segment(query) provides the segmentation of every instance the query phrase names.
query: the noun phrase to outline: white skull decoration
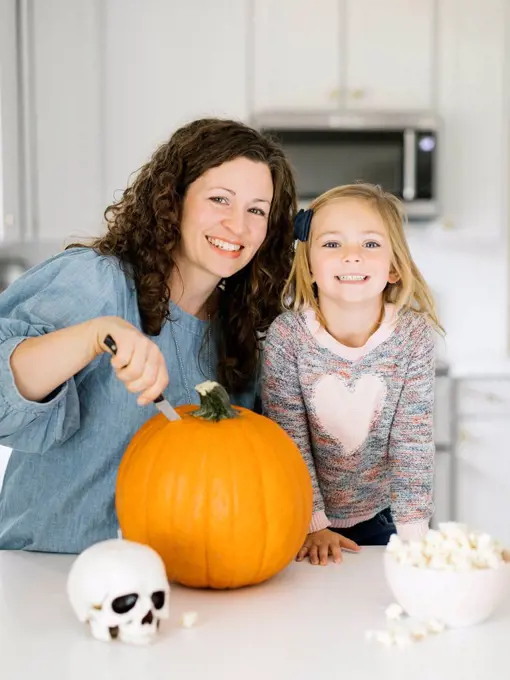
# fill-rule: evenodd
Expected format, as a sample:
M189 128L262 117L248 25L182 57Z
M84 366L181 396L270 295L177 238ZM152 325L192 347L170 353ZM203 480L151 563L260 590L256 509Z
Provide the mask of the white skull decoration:
M160 619L168 619L170 590L163 561L157 552L148 546L123 539L110 539L93 545L82 552L75 560L68 575L67 592L72 608L80 621L89 623L92 635L99 640L108 641L115 639L134 644L146 644L152 641L159 627Z

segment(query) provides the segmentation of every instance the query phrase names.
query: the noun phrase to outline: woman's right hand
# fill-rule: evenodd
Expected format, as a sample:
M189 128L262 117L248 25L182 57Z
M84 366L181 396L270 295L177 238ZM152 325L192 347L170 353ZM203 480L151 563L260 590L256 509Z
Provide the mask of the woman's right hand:
M114 339L117 347L117 354L112 356L111 363L116 375L130 392L139 394L137 401L139 405L145 405L153 401L168 386L169 378L164 357L156 344L131 324L119 317L101 317L94 320L94 339L96 356L105 351L111 352L103 342L108 334Z
M329 556L332 555L334 563L340 563L342 560L342 549L358 552L360 548L355 542L341 535L326 528L315 532L309 533L303 546L297 556L297 561L302 561L308 554L310 563L314 565L327 565Z

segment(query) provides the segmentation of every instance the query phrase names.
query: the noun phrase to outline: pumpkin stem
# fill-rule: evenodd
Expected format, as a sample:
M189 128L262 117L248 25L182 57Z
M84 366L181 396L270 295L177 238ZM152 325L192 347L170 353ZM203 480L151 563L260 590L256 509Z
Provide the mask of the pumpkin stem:
M192 412L193 416L207 420L217 422L221 420L234 418L239 416L239 412L234 409L231 405L229 396L223 386L214 381L208 380L195 386L195 388L199 394L200 398L200 406L197 410Z

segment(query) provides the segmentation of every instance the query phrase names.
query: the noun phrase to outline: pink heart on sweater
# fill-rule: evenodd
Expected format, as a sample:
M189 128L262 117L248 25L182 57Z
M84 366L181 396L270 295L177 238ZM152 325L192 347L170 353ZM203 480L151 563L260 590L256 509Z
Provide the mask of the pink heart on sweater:
M313 401L317 417L329 435L336 439L342 444L345 455L352 455L366 440L373 422L381 411L386 396L387 388L383 379L375 375L365 375L357 379L351 388L340 376L326 375L316 383Z

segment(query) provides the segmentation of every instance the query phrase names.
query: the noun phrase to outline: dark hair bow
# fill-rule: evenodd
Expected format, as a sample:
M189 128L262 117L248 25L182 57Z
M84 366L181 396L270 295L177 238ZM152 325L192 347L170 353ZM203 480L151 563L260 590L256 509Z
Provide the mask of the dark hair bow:
M311 209L304 210L300 209L294 219L294 234L295 238L301 241L306 242L309 236L313 212Z

